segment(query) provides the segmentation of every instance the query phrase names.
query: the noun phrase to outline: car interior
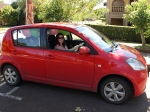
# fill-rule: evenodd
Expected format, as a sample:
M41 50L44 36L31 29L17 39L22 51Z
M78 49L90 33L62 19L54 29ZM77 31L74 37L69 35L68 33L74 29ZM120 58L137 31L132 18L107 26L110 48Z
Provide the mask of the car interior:
M80 43L84 43L84 41L79 37L72 33L67 31L61 30L58 29L58 32L63 34L65 39L66 44L68 48L72 48L73 47L80 44ZM55 41L55 39L57 34L54 35L50 35L50 31L52 29L48 29L46 30L50 30L46 32L48 33L47 36L47 41L49 46L47 46L49 47L47 48L54 49L56 39Z

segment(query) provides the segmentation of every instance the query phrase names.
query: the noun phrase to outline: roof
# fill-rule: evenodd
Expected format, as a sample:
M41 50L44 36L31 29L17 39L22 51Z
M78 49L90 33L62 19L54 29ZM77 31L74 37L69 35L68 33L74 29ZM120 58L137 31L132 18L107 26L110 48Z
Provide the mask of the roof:
M12 28L23 28L36 27L41 27L52 26L57 28L58 27L62 27L75 28L82 26L84 25L72 23L60 22L51 22L49 23L39 23L31 24L16 26Z
M4 8L6 6L10 4L0 3L0 9Z

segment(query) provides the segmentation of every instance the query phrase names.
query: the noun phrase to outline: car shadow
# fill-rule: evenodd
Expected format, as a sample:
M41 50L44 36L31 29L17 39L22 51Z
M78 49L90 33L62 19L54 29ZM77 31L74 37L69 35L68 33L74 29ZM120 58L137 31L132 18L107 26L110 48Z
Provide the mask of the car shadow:
M41 106L36 108L51 110L52 108L54 112L55 111L59 111L63 109L66 112L74 112L75 108L78 107L79 107L86 112L146 112L150 111L150 98L147 98L146 92L145 94L144 92L141 96L133 98L132 98L126 102L120 105L116 105L108 103L103 100L99 94L87 91L78 90L54 86L36 83L24 81L20 86L20 90L22 90L23 92L21 94L24 99L24 101L30 101L31 99L33 100L39 97L40 97L40 102L42 102L43 105L39 105ZM24 90L31 91L27 93L25 94L27 95L23 95ZM37 102L35 100L34 104L35 106L38 105L39 102ZM47 105L48 102L48 104L50 103L51 105L52 106ZM30 98L26 96L28 96L33 96ZM57 103L57 108L55 107L56 105ZM51 103L52 101L53 103L52 105Z

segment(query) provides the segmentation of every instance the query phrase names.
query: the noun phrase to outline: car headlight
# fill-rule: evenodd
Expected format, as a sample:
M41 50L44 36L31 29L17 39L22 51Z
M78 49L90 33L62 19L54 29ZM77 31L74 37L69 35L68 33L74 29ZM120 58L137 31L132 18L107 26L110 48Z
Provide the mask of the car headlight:
M145 66L139 61L133 58L130 58L126 60L127 64L128 64L135 70L146 70L146 66Z

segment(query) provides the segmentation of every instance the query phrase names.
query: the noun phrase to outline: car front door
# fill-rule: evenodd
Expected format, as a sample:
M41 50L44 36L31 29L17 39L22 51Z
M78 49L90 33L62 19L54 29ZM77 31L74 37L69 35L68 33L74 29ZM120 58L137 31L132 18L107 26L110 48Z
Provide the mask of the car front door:
M79 52L67 51L63 50L47 49L44 52L45 59L46 71L46 75L49 81L53 83L68 85L72 87L72 86L76 87L89 88L92 86L92 83L94 75L94 55L90 54L88 54L80 55Z
M94 56L89 54L85 55L81 55L77 52L72 52L56 50L45 50L44 52L45 58L46 70L46 74L49 81L51 81L59 83L68 84L73 86L90 87L92 84L93 79L94 75Z

